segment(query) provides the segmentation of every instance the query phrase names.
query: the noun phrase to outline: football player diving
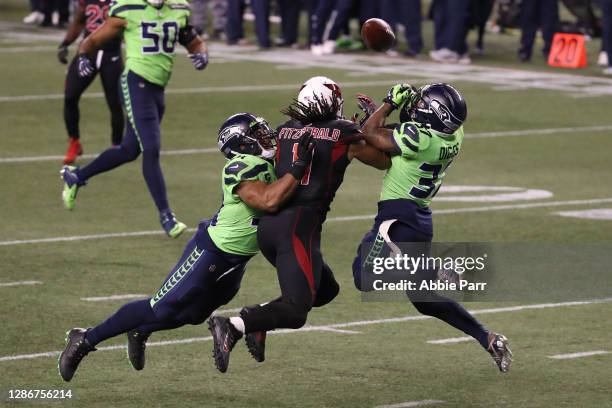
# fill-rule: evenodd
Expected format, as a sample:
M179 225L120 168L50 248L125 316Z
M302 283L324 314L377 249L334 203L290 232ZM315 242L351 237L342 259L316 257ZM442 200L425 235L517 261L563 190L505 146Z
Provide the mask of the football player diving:
M353 265L354 283L361 292L374 290L371 273L364 265L368 258L379 256L382 247L395 243L431 243L433 235L432 214L429 205L441 186L447 170L460 151L464 135L463 124L467 117L467 107L464 98L454 87L443 83L436 83L416 89L408 84L399 84L390 89L382 105L367 119L362 128L364 138L368 144L391 155L391 166L385 175L376 218L370 231L366 233L359 247ZM507 372L512 362L512 356L507 337L488 331L460 304L433 291L408 292L408 297L420 313L440 319L476 339L492 356L500 371ZM391 128L385 125L386 118L397 109L401 123ZM416 271L415 279L437 279L437 271ZM368 105L366 97L360 99L360 104ZM434 272L436 276L427 276Z
M146 342L152 332L177 328L187 324L201 324L214 310L230 301L238 292L246 264L259 250L256 233L259 217L265 212L275 212L294 194L299 183L306 171L312 157L311 135L307 131L295 139L295 158L282 176L277 178L272 162L276 149L275 133L263 119L247 113L241 113L228 118L219 130L218 147L227 159L220 178L223 194L223 204L212 219L201 222L197 231L187 245L180 259L167 276L160 288L152 297L128 303L99 325L90 329L74 328L66 333L66 347L59 357L58 366L61 377L66 381L71 380L82 359L102 341L127 332L127 349L129 361L136 370L144 369Z
M280 297L267 303L250 307L247 313L232 317L212 316L208 323L214 340L213 355L217 369L223 373L227 370L231 351L238 340L245 334L248 350L256 361L264 361L265 331L281 328L297 329L303 326L312 307L322 306L335 298L339 290L331 269L324 261L320 248L321 230L336 192L342 183L345 171L353 158L382 170L389 167L390 161L388 155L364 143L358 124L342 119L343 101L340 88L334 81L325 77L314 77L304 83L295 102L283 111L290 119L278 128L278 146L275 170L277 177L286 177L297 157L298 141L303 133L311 132L314 144L311 162L298 187L295 194L285 207L275 214L265 214L260 220L257 237L262 253L270 263L276 267L281 293Z
M100 28L86 38L80 45L78 59L78 74L84 78L92 76L96 72L91 59L98 49L120 37L124 39L126 47L126 68L121 76L120 81L124 109L127 115L128 121L122 143L103 152L90 163L81 168L64 166L61 173L64 184L62 196L65 207L70 210L74 208L78 190L87 183L90 178L134 160L142 153L142 173L159 214L161 226L169 237L176 238L187 229L186 225L177 220L169 205L165 183L160 164L161 124L165 108L164 93L173 69L177 42L186 48L196 69L203 70L208 64L208 48L189 23L190 10L186 0L116 0L111 5L108 18Z

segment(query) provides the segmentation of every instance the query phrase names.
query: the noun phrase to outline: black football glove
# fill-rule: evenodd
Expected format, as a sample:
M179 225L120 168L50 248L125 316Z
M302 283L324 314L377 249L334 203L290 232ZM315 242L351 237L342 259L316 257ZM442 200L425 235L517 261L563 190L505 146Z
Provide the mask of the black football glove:
M78 57L78 72L79 76L83 78L91 76L94 72L95 70L91 62L87 56L87 55L83 54L79 54Z
M298 141L296 150L295 155L296 157L291 166L288 172L297 180L301 180L303 177L312 159L312 151L314 147L314 143L312 141L312 135L310 131L303 134Z
M193 53L195 54L190 54L189 57L191 59L194 66L196 70L204 70L208 64L208 53Z
M67 60L68 54L68 46L69 45L64 42L62 42L58 48L57 55L59 62L63 64L67 64L68 62L68 58Z

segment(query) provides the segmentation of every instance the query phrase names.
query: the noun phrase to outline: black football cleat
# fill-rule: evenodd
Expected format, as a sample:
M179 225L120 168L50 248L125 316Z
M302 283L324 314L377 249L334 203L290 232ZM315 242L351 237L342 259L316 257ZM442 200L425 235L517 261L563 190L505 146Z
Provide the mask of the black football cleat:
M254 359L258 362L263 362L265 359L265 349L266 331L256 331L258 332L248 333L245 336L245 341L249 352ZM243 317L251 311L262 306L256 305L254 306L244 307L240 312L241 317Z
M504 373L508 372L510 368L511 364L513 360L513 356L512 352L509 347L509 341L504 335L496 333L489 333L488 338L488 351L497 365L500 371Z
M59 357L58 362L58 369L60 374L64 381L68 382L72 379L82 359L91 351L96 351L96 348L89 343L85 338L87 330L82 328L74 328L66 332L66 347Z
M208 321L209 331L210 329L213 339L213 356L216 367L222 373L226 372L229 364L230 354L237 341L242 337L242 333L235 328L230 322L229 318L220 316L213 316Z
M128 359L135 370L142 370L145 365L145 356L146 342L150 335L150 333L141 333L136 330L132 330L127 333L128 342L127 351Z

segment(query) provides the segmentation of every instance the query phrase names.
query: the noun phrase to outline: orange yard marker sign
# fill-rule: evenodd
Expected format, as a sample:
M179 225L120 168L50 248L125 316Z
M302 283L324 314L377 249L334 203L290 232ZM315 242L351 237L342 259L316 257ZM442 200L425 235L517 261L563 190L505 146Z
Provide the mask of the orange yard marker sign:
M549 56L548 62L549 66L565 68L582 68L587 66L585 42L585 38L583 35L575 34L556 33L553 39L553 42Z

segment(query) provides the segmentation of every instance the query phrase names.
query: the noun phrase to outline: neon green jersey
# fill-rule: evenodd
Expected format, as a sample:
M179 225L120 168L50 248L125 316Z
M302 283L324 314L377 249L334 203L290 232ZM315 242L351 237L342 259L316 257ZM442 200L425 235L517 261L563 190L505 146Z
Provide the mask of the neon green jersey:
M179 35L179 31L187 25L190 12L187 0L166 0L164 6L158 9L150 5L144 0L117 0L110 5L109 16L121 18L125 20L127 24L124 30L123 35L126 47L126 69L135 73L152 83L165 87L170 78L175 58L175 50Z
M402 153L391 157L391 166L385 175L380 200L408 199L413 201L422 207L427 207L441 186L446 170L460 151L464 135L462 126L454 134L448 135L434 131L414 122L408 122L397 126L393 133L393 139Z
M209 235L217 247L223 251L233 254L242 255L255 255L259 250L256 235L257 231L258 217L264 213L246 205L235 192L235 188L243 181L253 181L258 180L268 183L275 182L276 176L272 163L258 157L250 155L238 155L227 162L223 169L222 178L223 204L213 219L208 231Z

